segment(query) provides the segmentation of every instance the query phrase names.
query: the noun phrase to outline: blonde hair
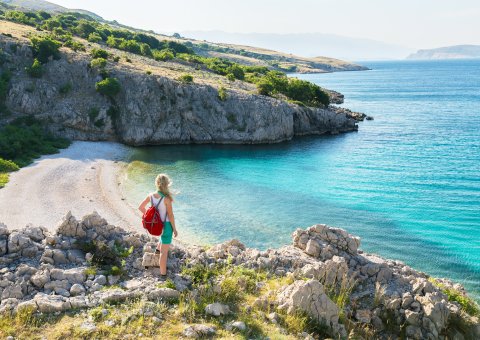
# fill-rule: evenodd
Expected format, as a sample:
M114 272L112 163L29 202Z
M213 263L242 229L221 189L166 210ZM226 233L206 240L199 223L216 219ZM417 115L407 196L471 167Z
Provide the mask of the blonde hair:
M169 188L172 183L172 182L168 175L164 174L158 174L155 180L155 184L157 188L157 190L161 192L163 194L170 199L172 199L172 193L170 192L170 188Z

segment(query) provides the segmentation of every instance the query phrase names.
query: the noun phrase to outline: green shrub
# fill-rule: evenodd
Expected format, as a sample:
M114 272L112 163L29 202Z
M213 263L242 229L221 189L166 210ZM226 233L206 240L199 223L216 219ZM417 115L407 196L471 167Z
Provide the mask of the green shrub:
M234 65L229 66L227 70L228 74L233 74L236 79L242 80L245 78L245 74L244 71L241 66L237 64L232 64Z
M60 55L59 48L62 44L58 41L50 37L43 37L35 36L31 38L33 53L34 57L42 63L47 63L50 57L57 60L60 59Z
M92 48L91 54L94 59L99 58L108 59L110 55L106 50L94 48L93 50Z
M114 56L113 59L114 62L118 63L120 61L120 57L118 56Z
M85 45L81 43L70 38L71 39L67 39L64 43L63 46L71 48L74 51L86 51Z
M168 49L165 49L160 51L158 50L154 50L153 52L153 56L155 60L160 61L165 61L174 59L175 56L173 51Z
M235 81L236 78L235 77L232 73L230 73L226 75L226 78L230 81Z
M96 90L101 94L105 95L109 97L113 97L118 94L121 88L119 81L115 78L111 78L109 77L105 79L96 83Z
M72 89L72 85L69 81L68 83L66 83L59 88L59 93L63 95L68 94Z
M218 96L221 101L225 101L227 98L227 94L226 90L222 85L218 90Z
M14 161L5 160L2 158L0 158L0 172L2 173L15 171L19 170L19 169L18 165L13 162Z
M3 71L0 76L0 113L6 114L5 113L7 110L5 103L7 96L10 79L11 77L10 72L6 71Z
M133 246L126 248L117 242L116 242L111 246L103 241L80 239L76 241L76 245L82 250L87 253L87 252L92 254L91 264L94 266L98 266L107 269L110 275L119 275L123 274L125 265L126 264L125 259L132 254L134 249Z
M67 147L70 143L67 139L57 138L46 132L44 125L32 117L25 117L16 120L0 128L0 157L4 159L12 161L21 167L30 164L33 159L45 154L50 154L58 152L58 149Z
M41 78L43 74L43 69L42 65L38 59L34 59L32 66L24 68L29 76L33 78Z
M97 69L105 68L107 64L107 60L103 58L99 57L101 58L96 58L91 61L90 64L91 68L99 68Z
M92 32L94 33L90 33L87 39L89 42L96 43L101 42L103 40L101 36L96 32Z
M92 108L88 111L88 115L91 122L95 121L95 120L98 116L100 112L101 111L97 108Z
M2 188L7 184L9 180L9 176L8 173L1 173L0 171L0 188Z
M192 83L193 81L193 76L189 74L185 74L181 75L178 79L180 81L184 83Z

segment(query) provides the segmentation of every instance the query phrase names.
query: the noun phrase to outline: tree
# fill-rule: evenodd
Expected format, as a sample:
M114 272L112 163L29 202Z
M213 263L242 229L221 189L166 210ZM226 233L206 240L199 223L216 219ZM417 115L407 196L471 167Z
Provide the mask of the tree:
M39 61L38 59L34 59L32 66L28 67L26 67L26 71L30 77L37 78L41 78L41 77L43 74L43 69L42 65Z
M60 41L55 40L50 37L33 37L31 38L33 53L34 57L38 59L42 63L47 63L50 57L57 60L60 59L60 55L59 48L61 45Z
M121 88L119 81L115 78L113 78L107 77L107 78L103 80L96 83L96 91L102 94L111 98L118 94Z
M106 50L94 48L93 50L92 48L91 54L94 59L99 58L108 59L110 55Z

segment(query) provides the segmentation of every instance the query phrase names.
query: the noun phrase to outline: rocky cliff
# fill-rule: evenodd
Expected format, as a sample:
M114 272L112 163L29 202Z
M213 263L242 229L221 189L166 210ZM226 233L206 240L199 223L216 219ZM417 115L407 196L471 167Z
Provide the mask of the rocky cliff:
M18 24L4 23L16 28L9 31L11 36L0 35L0 45L7 60L3 67L9 69L11 73L6 102L7 108L13 113L13 117L20 115L32 115L49 122L49 128L58 135L81 140L116 140L132 145L179 143L271 143L292 139L295 135L334 133L357 130L355 120L330 108L307 108L281 100L255 94L252 85L239 81L229 84L223 78L210 73L201 72L178 62L158 62L133 55L128 56L133 60L116 62L109 61L106 68L111 77L117 78L121 85L121 91L113 100L96 92L95 83L102 79L98 69L90 67L91 58L87 52L74 52L62 47L60 60L52 60L45 64L42 78L36 79L28 76L23 69L32 64L32 53L27 40L22 36L29 32L21 31ZM183 73L193 73L195 82L187 85L176 79ZM226 98L220 99L218 92L219 86L226 87ZM120 53L114 49L112 53Z
M292 246L262 251L247 248L236 239L208 248L175 244L168 261L168 283L162 283L158 277L158 255L154 254L155 240L145 235L134 234L113 226L94 212L77 221L69 212L58 226L55 234L51 234L44 228L30 226L21 230L10 230L0 223L0 321L20 315L28 315L33 321L40 314L45 321L50 313L67 313L72 310L88 310L89 314L80 312L62 329L60 318L36 332L48 334L48 338L97 337L114 337L116 329L121 329L120 339L127 334L157 338L202 337L233 338L239 333L248 338L281 337L288 339L310 339L326 337L364 339L478 339L480 335L479 308L469 300L463 288L446 280L434 279L398 261L386 260L359 250L360 239L341 229L318 225L294 232ZM109 251L114 248L124 258L127 247L132 247L131 255L127 251L124 269L115 271L94 265L100 259L109 259ZM25 337L27 330L18 328L16 336ZM13 335L7 331L0 330L0 335ZM135 321L140 319L142 323L138 329ZM456 292L457 298L452 300L452 291Z

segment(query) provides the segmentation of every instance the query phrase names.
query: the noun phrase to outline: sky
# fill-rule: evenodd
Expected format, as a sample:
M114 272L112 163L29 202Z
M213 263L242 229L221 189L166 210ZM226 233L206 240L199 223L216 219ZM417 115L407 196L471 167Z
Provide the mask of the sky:
M366 38L417 49L462 44L480 44L480 0L474 0L285 0L137 0L133 1L121 0L50 0L48 1L70 8L79 8L89 10L98 14L108 20L114 20L127 25L163 33L190 31L217 30L244 33L330 33L352 37Z

